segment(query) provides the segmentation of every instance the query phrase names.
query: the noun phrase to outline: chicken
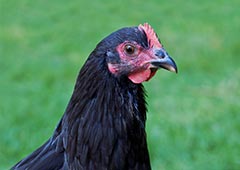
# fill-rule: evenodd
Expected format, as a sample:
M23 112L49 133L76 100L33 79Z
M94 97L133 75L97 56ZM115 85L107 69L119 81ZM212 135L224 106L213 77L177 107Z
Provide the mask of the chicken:
M63 116L57 126L51 138L45 143L31 154L16 164L12 169L17 170L29 169L34 170L104 170L147 170L151 169L145 131L146 112L145 91L142 82L150 80L159 68L163 68L170 71L177 72L177 67L174 61L170 57L163 47L155 32L149 24L146 23L137 27L128 27L120 29L103 39L96 47L90 55L81 69L76 81L73 93Z

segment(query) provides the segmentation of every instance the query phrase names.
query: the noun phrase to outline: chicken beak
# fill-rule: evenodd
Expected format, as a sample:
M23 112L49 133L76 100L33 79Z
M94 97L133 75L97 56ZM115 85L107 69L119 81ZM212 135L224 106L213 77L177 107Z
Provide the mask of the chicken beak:
M162 47L161 49L159 49L155 50L155 53L156 59L155 59L151 61L151 65L155 68L162 68L167 70L173 72L177 73L178 71L177 66L175 62L167 53Z

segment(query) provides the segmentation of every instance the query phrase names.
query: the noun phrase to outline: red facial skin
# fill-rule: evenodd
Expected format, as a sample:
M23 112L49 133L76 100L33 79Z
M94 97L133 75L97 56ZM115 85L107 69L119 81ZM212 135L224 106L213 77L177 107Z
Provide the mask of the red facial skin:
M156 60L157 58L158 57L154 54L154 50L162 48L162 46L156 34L152 28L149 24L145 23L144 25L139 25L138 29L142 30L146 35L148 40L149 46L148 48L144 48L135 42L125 42L119 45L118 45L116 49L119 54L120 60L121 58L121 62L116 64L108 63L108 68L110 72L116 75L123 73L128 73L128 78L134 83L138 84L148 80L152 78L155 74L157 70L158 69L154 68L151 64L151 61ZM131 46L135 49L133 54L129 54L126 50L126 49L127 44Z
M128 72L128 78L134 83L138 84L148 80L153 77L157 70L157 69L152 68L152 66L150 62L151 61L157 58L154 54L154 48L148 48L146 49L139 45L135 42L125 42L117 46L117 51L121 60L121 63L113 64L109 63L108 66L110 72L116 75L121 73L124 72ZM134 47L135 49L133 54L128 54L126 51L126 45L130 45Z

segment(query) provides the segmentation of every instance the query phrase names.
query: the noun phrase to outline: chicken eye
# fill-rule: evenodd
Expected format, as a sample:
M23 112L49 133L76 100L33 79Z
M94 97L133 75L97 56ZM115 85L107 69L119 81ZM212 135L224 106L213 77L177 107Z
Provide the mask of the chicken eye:
M136 47L130 44L127 44L124 49L127 54L131 55L135 53L136 49Z

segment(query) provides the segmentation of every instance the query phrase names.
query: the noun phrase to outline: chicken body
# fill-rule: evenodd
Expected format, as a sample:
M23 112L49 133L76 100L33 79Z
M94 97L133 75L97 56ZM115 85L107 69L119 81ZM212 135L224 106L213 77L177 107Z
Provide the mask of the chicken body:
M146 117L146 106L144 89L141 83L150 79L160 67L176 72L177 70L175 63L166 53L156 35L148 24L137 27L130 27L121 29L111 34L99 43L89 57L79 73L72 96L63 116L50 139L38 149L15 165L12 169L17 170L33 169L34 170L133 170L147 170L151 169L146 139L145 125Z

